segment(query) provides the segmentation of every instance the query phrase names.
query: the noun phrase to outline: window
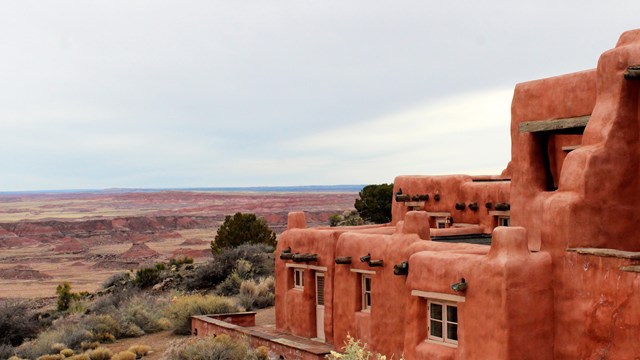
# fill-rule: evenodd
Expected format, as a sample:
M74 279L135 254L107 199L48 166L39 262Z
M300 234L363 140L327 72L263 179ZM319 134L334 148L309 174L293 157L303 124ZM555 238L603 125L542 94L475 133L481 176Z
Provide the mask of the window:
M502 216L498 217L498 226L510 226L510 217L508 216Z
M458 318L457 305L453 303L430 300L428 300L428 312L427 316L428 320L428 340L453 344L458 344Z
M372 280L371 275L366 274L362 274L362 311L370 311L371 307L371 282Z
M302 269L294 269L294 288L299 289L303 289L304 287L304 270Z

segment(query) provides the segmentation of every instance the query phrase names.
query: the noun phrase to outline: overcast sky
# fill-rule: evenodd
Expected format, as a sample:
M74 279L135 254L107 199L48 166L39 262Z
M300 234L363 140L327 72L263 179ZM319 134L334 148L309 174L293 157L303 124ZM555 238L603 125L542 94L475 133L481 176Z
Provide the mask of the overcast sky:
M89 189L119 187L175 187L390 183L396 175L459 173L482 174L500 173L510 158L509 122L511 94L516 83L595 67L599 54L614 46L620 33L640 26L640 1L617 1L359 1L241 1L48 1L2 0L0 10L0 191L47 189Z

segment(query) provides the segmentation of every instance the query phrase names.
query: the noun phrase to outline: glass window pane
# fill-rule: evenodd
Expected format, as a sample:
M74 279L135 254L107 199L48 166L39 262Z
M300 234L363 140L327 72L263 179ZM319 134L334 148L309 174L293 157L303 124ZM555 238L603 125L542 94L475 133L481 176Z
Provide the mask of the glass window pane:
M371 294L369 293L365 293L365 308L366 308L370 307L371 303Z
M441 320L443 319L442 314L442 306L441 304L431 303L430 306L430 318L433 319Z
M367 277L365 279L365 291L371 291L371 278Z
M456 306L448 306L446 307L447 311L447 321L450 322L458 323L457 308Z
M454 324L447 324L447 338L450 340L458 340L458 336L457 332L458 328L458 325Z
M442 324L441 322L433 320L431 320L430 323L430 335L436 337L442 338L443 333Z

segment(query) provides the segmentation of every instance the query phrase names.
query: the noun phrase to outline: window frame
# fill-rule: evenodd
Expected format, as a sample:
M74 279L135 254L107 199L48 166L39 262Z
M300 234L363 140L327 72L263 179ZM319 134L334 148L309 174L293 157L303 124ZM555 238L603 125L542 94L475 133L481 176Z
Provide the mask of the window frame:
M498 216L498 226L503 226L507 227L510 226L510 216ZM506 221L507 223L506 225L502 225L503 221Z
M441 344L449 346L457 347L459 339L458 334L459 325L458 308L458 303L433 299L427 299L427 333L428 335L426 341L438 344ZM442 325L442 338L432 334L431 320L440 322ZM442 319L432 318L431 313L431 305L433 304L441 306L441 313ZM450 339L448 336L448 325L456 325L456 339ZM448 320L448 308L455 308L457 321L452 321Z
M294 289L303 290L304 288L304 269L298 268L293 268L293 277Z
M372 305L372 274L361 274L361 312L370 312ZM367 280L369 280L369 290L367 290L366 283Z

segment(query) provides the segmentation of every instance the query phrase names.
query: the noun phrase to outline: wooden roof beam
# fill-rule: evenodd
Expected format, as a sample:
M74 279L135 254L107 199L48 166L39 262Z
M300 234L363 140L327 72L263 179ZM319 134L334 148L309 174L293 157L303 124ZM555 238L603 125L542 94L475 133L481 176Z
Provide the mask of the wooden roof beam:
M640 65L634 65L628 67L624 74L624 78L627 80L639 80L640 78Z
M571 132L576 130L580 133L584 130L589 120L591 115L585 115L585 116L557 119L534 121L521 122L519 125L519 129L521 133L536 132Z

